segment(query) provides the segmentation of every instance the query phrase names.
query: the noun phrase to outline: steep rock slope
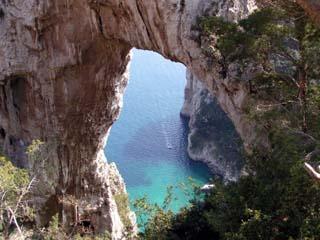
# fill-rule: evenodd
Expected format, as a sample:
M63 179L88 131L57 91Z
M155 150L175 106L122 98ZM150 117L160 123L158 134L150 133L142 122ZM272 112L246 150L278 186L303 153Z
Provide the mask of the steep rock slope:
M95 232L109 231L115 240L121 238L125 231L114 200L111 183L108 179L110 168L105 162L103 151L109 129L119 114L123 93L128 77L129 52L132 47L153 50L172 60L184 63L190 70L216 98L220 105L232 120L237 130L247 146L259 141L263 143L267 140L257 138L253 131L254 127L244 116L242 110L246 102L247 88L244 82L235 81L231 72L226 77L222 75L218 57L210 60L204 55L198 40L199 35L196 28L198 17L207 14L220 15L229 20L235 20L246 15L255 8L254 0L164 0L160 1L150 0L46 0L17 0L13 1L3 0L0 4L0 140L5 151L21 166L30 166L24 154L25 149L33 139L41 139L48 143L53 142L49 156L44 160L51 166L54 176L44 172L37 178L50 180L50 187L43 181L43 191L36 202L39 212L39 223L45 224L53 214L59 211L65 224L75 223L74 207L67 206L59 200L72 196L84 206L88 204L92 206L84 215L92 215L91 224Z
M234 181L238 179L244 164L241 146L241 141L232 123L224 111L221 109L216 100L208 90L204 87L203 83L188 71L187 74L187 84L185 90L185 101L181 111L181 116L189 118L189 124L190 132L188 136L188 154L193 160L197 160L205 162L214 174L220 176L226 181Z

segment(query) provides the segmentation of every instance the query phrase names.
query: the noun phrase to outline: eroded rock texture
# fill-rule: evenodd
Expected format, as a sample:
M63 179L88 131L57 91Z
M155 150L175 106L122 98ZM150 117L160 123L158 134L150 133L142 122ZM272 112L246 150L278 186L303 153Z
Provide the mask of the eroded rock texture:
M37 199L37 206L39 210L39 223L46 224L53 214L60 211L64 224L73 224L77 218L78 212L88 216L94 232L109 231L115 240L121 238L125 231L120 219L113 196L112 183L109 178L110 167L105 162L103 151L107 133L119 114L122 96L128 77L127 71L130 58L129 52L132 47L153 50L172 60L184 63L194 75L201 80L206 88L213 94L235 124L237 130L247 146L258 140L252 132L253 126L244 117L242 110L246 102L247 94L246 82L236 81L231 74L223 73L219 58L209 60L202 52L196 25L198 17L207 14L220 15L231 21L245 16L255 8L254 0L55 0L2 0L0 5L0 138L5 152L14 158L17 164L23 166L30 166L23 152L33 139L40 139L48 143L53 142L49 155L45 160L52 168L55 175L42 174L39 179L50 181L49 187L45 187L47 183L42 181L44 191ZM59 200L71 195L80 202L79 206L91 205L89 209L78 209L76 215L73 207L64 206Z

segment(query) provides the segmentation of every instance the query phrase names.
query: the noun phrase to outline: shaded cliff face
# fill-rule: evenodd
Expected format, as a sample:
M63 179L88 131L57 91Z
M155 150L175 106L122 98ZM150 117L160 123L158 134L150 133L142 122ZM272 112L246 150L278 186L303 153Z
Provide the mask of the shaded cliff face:
M108 180L108 172L110 168L104 161L103 149L107 133L119 114L123 93L128 77L127 71L130 58L129 52L132 47L153 50L172 60L184 63L203 83L208 90L215 95L216 99L235 124L237 130L248 146L257 140L250 129L254 127L245 119L242 112L247 96L246 84L234 80L232 74L222 77L219 59L208 59L203 53L198 40L199 34L195 28L198 17L207 14L220 15L232 21L245 16L255 8L254 0L223 0L219 1L199 0L165 0L161 1L141 0L124 1L120 0L79 0L59 1L23 0L11 1L5 0L0 2L0 140L6 153L13 157L18 165L27 166L28 162L24 154L25 149L33 139L41 139L46 142L56 142L51 147L51 152L46 160L51 166L56 175L50 179L51 183L45 190L37 204L39 211L39 222L45 224L51 215L59 211L63 216L63 221L67 224L75 221L74 209L64 205L57 200L70 195L82 201L82 205L89 204L95 206L84 214L92 216L91 222L95 232L110 231L114 239L120 238L124 231L114 199L112 189L113 181ZM44 172L38 179L48 179L48 175ZM46 211L47 206L53 211Z
M187 84L185 90L185 101L181 111L181 116L189 118L189 127L190 131L188 137L188 155L194 160L202 161L206 163L214 174L214 175L222 177L225 181L236 181L239 177L244 164L243 153L241 141L239 136L235 130L231 121L223 110L221 109L216 100L208 90L204 86L202 82L187 70Z

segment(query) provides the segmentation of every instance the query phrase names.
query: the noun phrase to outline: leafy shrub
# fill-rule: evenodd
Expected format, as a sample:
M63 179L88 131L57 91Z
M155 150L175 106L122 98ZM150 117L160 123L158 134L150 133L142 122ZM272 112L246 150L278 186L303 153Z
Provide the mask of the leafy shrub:
M129 216L130 212L129 203L130 205L128 195L125 193L121 193L116 195L115 194L114 198L116 202L119 214L122 222L127 230L131 230L132 226L131 219L130 221Z
M18 228L21 233L20 225L25 222L33 222L33 212L28 202L28 198L29 191L31 187L31 183L27 170L16 168L6 157L1 155L0 158L0 225L0 232L4 237L8 237L14 228L14 226Z

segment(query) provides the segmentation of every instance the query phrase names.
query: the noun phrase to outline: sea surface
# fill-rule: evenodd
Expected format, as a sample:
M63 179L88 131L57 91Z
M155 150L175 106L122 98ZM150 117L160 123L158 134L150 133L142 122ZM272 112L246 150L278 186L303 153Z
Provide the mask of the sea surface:
M177 186L184 182L190 191L189 176L200 185L207 183L211 175L209 169L205 164L191 160L186 154L188 127L187 120L181 118L179 114L184 99L185 75L186 70L184 65L172 62L153 52L134 49L131 66L129 83L124 96L124 105L119 119L112 128L105 150L108 162L115 162L126 183L131 202L146 195L150 202L161 204L166 196L168 186ZM175 199L170 206L171 210L176 211L180 208L187 205L189 199L180 188L174 188L174 195Z

